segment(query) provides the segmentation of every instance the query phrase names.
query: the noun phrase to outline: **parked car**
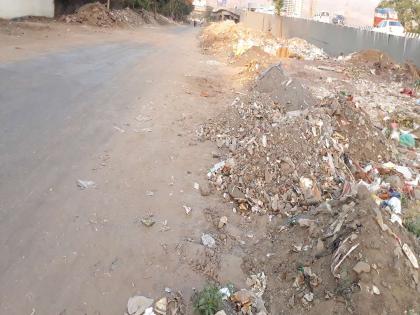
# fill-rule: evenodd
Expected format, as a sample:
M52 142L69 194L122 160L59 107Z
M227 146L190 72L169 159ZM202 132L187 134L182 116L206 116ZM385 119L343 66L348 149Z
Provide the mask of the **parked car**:
M330 16L329 12L322 12L315 14L315 16L313 18L314 21L322 22L326 23L330 23Z
M404 28L400 22L399 21L391 20L383 20L376 28L375 26L374 31L389 34L400 36L403 36L405 32Z
M335 24L340 25L344 25L345 19L346 18L342 15L335 15L332 20L332 23Z

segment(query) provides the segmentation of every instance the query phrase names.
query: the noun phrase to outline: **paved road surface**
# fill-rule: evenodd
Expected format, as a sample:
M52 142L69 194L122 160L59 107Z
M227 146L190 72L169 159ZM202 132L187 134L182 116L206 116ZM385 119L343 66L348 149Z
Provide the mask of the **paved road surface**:
M156 30L143 30L130 40L115 38L36 56L24 60L0 64L0 314L122 314L128 297L136 293L157 298L167 286L191 295L191 288L205 281L179 261L177 246L185 238L198 238L207 224L201 212L210 203L193 190L193 183L200 180L206 168L213 163L210 144L195 143L192 139L194 128L217 110L217 103L201 99L194 81L195 76L209 77L218 75L214 67L205 66L205 57L199 53L195 30L181 27ZM137 220L153 212L157 224L148 230ZM78 179L96 181L96 189L80 190L75 184ZM194 210L192 217L186 217L182 207L183 203L192 206ZM153 191L155 196L147 196L146 191Z

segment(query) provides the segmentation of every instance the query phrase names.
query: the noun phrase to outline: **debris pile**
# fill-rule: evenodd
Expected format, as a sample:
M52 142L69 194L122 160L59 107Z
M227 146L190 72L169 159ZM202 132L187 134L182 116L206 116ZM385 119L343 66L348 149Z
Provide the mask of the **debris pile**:
M339 60L343 60L347 62L348 70L349 74L358 76L360 77L364 73L376 75L394 82L415 81L420 79L420 70L413 64L408 62L403 64L399 64L394 60L388 54L378 50L368 49L370 50L365 50L351 54L345 57L339 57Z
M300 212L288 218L279 226L274 227L268 232L269 238L253 248L255 257L266 257L266 252L275 253L270 259L247 259L245 264L250 271L263 270L269 275L267 286L274 295L267 299L272 301L270 306L271 314L308 312L312 314L320 314L329 309L328 313L342 314L348 312L355 314L390 314L418 312L420 308L418 296L420 290L418 262L418 244L405 228L391 222L389 212L378 207L365 186L360 185L356 196L326 202L307 212Z
M146 24L154 24L154 21L146 16L140 14L134 11L129 8L125 8L125 9L111 11L112 16L114 17L116 21L119 25L138 26Z
M312 314L328 313L381 314L414 313L420 310L419 258L420 244L419 204L420 200L418 134L420 123L413 96L396 89L395 99L403 98L411 106L384 111L386 115L378 117L377 113L382 103L365 102L369 95L358 93L360 87L354 87L355 96L348 92L337 90L318 101L299 80L286 75L278 63L262 73L252 89L246 94L235 99L229 108L197 131L199 138L213 140L221 150L221 161L212 166L207 175L212 186L234 204L234 212L240 214L252 226L252 219L267 213L270 223L264 237L242 248L247 254L244 259L244 268L248 274L263 271L267 276L263 300L267 302L267 314L298 313L308 312ZM254 303L248 291L241 290L231 297L238 311L247 312ZM324 70L345 75L345 71L323 66ZM406 218L409 209L413 209L413 221L408 225ZM369 71L364 76L378 76ZM225 229L225 224L220 224L219 229Z
M249 50L254 49L254 54L265 54L277 57L295 57L308 60L328 59L327 55L321 49L310 44L304 40L295 38L287 40L280 40L269 34L257 31L247 28L240 24L236 24L232 21L225 21L220 23L214 23L205 28L201 37L202 45L205 50L210 50L218 52L224 52L228 55L237 58L247 53Z
M307 42L306 40L299 38L292 38L285 40L285 45L293 55L306 60L323 60L328 58L325 52L320 48Z
M307 206L318 203L324 198L337 198L348 193L349 183L356 179L365 179L361 174L365 165L374 162L389 161L392 155L391 147L382 133L373 126L368 116L355 106L351 99L343 95L325 99L319 104L306 104L303 98L301 104L294 102L296 91L292 88L285 90L280 99L275 100L255 89L248 95L240 99L236 99L229 110L229 114L224 114L205 125L200 135L216 142L218 146L226 151L226 159L224 164L210 171L210 179L219 190L226 191L238 204L239 211L270 212L288 214L295 212L299 206ZM270 71L283 73L277 64ZM301 94L305 93L303 89L299 89ZM281 87L281 81L276 84Z
M154 15L154 14L145 10L141 10L135 11L129 8L114 10L108 10L105 5L97 2L84 5L77 10L75 14L61 16L61 20L67 23L78 23L101 27L127 26L132 27L147 24L161 24L161 25L173 23L171 20L159 14Z
M89 3L81 7L77 10L75 14L62 16L62 20L68 23L77 23L86 24L94 26L105 27L113 27L116 23L116 19L106 7L102 4L98 2L93 3Z

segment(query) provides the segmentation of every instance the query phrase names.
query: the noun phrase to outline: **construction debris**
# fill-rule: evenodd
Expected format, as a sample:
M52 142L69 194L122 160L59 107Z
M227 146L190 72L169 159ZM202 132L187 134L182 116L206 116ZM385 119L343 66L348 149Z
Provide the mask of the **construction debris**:
M296 38L285 40L278 39L267 33L257 31L247 28L240 24L236 24L232 21L226 21L219 23L213 23L204 29L201 39L204 50L210 50L214 52L222 52L239 60L242 55L249 54L248 59L259 56L264 57L274 56L279 58L290 57L294 57L299 59L312 60L321 60L329 58L323 50L313 45L302 39Z
M199 140L213 140L220 150L220 160L208 173L210 185L234 205L234 213L243 216L247 229L258 228L258 216L267 215L271 223L259 240L251 233L255 245L247 245L244 266L252 276L246 281L250 289L237 291L231 298L237 311L250 312L255 298L261 296L259 288L275 313L324 313L327 306L333 313L400 313L420 309L418 271L419 239L419 227L406 221L408 214L420 217L418 202L420 174L418 143L420 122L418 109L412 96L418 88L413 82L417 72L411 67L398 65L384 55L374 62L360 60L377 59L377 54L369 52L332 60L317 60L305 68L304 75L298 78L276 61L267 69L260 69L258 78L247 93L241 93L226 110L200 128ZM258 48L270 55L278 43L269 35L256 33L227 22L212 25L203 33L204 48L222 51L227 50L234 59ZM330 77L320 84L313 79L323 77L327 72ZM371 304L372 295L381 300L381 305ZM254 274L255 270L264 270L264 279ZM393 298L397 293L405 298L403 303ZM400 92L401 86L406 87L410 94ZM225 230L234 230L231 221ZM294 73L303 72L301 64ZM298 39L290 42L304 45ZM215 225L220 228L223 224L216 221ZM244 248L246 243L236 238Z
M131 27L140 26L146 24L159 24L164 25L173 23L171 20L159 14L154 14L145 10L139 10L135 11L129 8L117 10L108 10L105 5L99 2L89 3L80 7L74 14L64 15L59 19L67 23L78 23L101 27L113 27L117 26L126 27Z

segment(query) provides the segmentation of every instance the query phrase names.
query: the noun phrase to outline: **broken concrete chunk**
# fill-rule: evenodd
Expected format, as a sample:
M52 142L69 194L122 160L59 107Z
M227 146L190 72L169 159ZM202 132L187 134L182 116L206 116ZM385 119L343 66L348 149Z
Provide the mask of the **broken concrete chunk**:
M371 268L369 264L365 262L361 261L359 261L353 268L354 271L358 274L365 273L369 273Z
M219 221L218 228L220 229L224 227L227 223L228 222L228 218L226 216L222 216Z
M129 315L140 315L144 313L146 309L152 306L153 304L153 300L149 298L142 296L132 296L128 301L127 306L127 310Z
M202 242L203 245L207 247L211 248L215 247L216 243L215 239L210 235L208 234L202 234L201 238Z
M158 314L162 315L166 315L167 309L167 298L165 297L163 297L155 303L155 306L154 311Z
M306 201L309 204L314 204L318 203L322 201L321 194L321 193L317 185L313 180L309 178L301 177L299 183L300 181L300 187L302 191Z
M315 221L313 220L308 219L304 218L300 218L297 220L297 224L298 223L300 227L311 227L315 225Z
M204 196L209 196L211 192L211 188L209 184L209 183L205 182L207 183L204 183L200 184L199 189L201 195Z
M228 188L228 192L232 199L233 198L235 201L240 202L244 202L246 201L246 197L245 195L237 186L233 185L229 185Z

